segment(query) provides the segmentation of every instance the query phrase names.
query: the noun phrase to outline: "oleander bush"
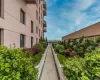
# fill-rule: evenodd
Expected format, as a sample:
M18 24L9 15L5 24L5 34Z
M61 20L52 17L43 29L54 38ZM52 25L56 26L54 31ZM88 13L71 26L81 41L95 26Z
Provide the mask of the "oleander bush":
M26 52L24 52L20 49L14 49L8 48L4 46L0 46L0 80L37 80L37 69L34 68L35 66L33 58L34 57Z

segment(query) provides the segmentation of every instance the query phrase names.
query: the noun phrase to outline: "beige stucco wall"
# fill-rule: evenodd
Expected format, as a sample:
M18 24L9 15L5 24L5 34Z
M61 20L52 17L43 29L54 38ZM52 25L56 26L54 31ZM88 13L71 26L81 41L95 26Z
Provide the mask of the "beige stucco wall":
M31 48L31 37L33 37L34 38L33 43L34 45L36 42L36 38L38 38L38 40L42 35L43 37L43 25L42 27L40 23L39 25L39 22L36 18L36 10L38 10L38 6L37 8L36 4L25 4L27 3L23 0L4 0L4 19L0 18L0 28L4 29L4 38L3 38L1 43L9 47L11 43L12 44L15 43L17 47L20 47L20 34L24 34L25 36L25 47L29 48L30 46ZM20 9L22 8L24 10L26 19L25 18L26 22L25 20L25 25L20 22ZM31 20L33 21L34 25L34 30L32 34L31 32ZM39 36L39 32L37 35L36 30L36 25L40 30L42 34L41 35L41 36ZM41 4L38 5L43 5L43 3L42 1ZM43 18L40 20L43 20L44 16ZM43 12L42 10L41 13Z
M80 30L70 34L66 36L62 37L62 40L67 40L71 38L73 39L74 38L79 38L83 36L86 37L92 37L90 36L94 37L93 36L95 37L100 35L100 22L97 23L92 25L88 27L84 28Z

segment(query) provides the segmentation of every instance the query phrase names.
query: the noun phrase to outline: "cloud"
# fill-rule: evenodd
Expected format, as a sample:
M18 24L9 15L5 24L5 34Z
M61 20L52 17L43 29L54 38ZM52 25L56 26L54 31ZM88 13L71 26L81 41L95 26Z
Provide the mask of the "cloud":
M95 2L97 0L78 0L78 1L76 5L75 10L85 10L92 6Z
M83 28L95 23L100 21L100 4L99 0L54 0L50 1L52 0L47 0L48 3L47 2L48 10L47 8L48 12L47 17L45 17L46 20L48 24L46 25L48 26L47 29L48 29L46 34L44 35L46 36L50 39L61 39L62 36L66 35L75 31ZM51 2L51 5L48 4L50 4ZM54 35L51 35L52 34Z
M48 4L47 3L48 7L51 6L57 2L57 0L46 0L46 1Z

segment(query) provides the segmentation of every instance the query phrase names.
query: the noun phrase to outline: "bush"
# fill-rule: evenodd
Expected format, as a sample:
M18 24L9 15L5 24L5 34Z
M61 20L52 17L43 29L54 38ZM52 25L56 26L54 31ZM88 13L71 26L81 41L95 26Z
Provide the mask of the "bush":
M100 37L98 37L97 39L96 37L96 42L99 43L100 43Z
M90 54L91 53L87 53L85 56L85 58L76 57L70 58L66 58L66 61L65 58L63 63L65 64L63 64L64 66L64 73L66 77L70 80L95 80L95 79L99 80L100 78L100 51L99 53L95 53L96 51Z
M44 47L42 48L46 48L48 44L47 42L43 42L39 43Z
M92 54L86 54L85 61L86 59L86 61L85 65L88 73L87 76L92 80L94 80L98 78L99 80L100 78L100 53L95 53L95 52Z
M83 70L83 68L84 64L85 64L83 59L81 58L73 57L75 58L69 58L65 60L67 61L64 61L64 72L65 76L69 79L67 80L82 80L78 78L81 78Z
M37 70L33 67L35 66L33 61L33 57L29 54L27 53L23 53L21 49L10 49L6 47L2 46L0 46L0 80L37 80Z
M32 47L34 48L29 48L23 49L24 53L26 50L27 52L32 54L33 55L37 54L38 53L45 51L44 50L43 46L39 43L34 46Z
M67 57L73 57L77 55L76 51L74 51L70 49L66 49L64 52L64 55Z
M88 52L93 52L91 51L96 50L94 49L98 46L97 43L91 40L86 39L83 37L79 39L70 39L65 43L64 41L64 44L63 44L66 50L64 52L66 53L63 53L69 55L73 54L74 51L74 53L73 57L75 54L81 56L79 57L84 57L85 53ZM72 51L67 51L70 49Z
M58 43L54 42L53 41L52 45L54 49Z
M55 48L55 51L59 53L63 53L64 51L64 46L62 45L57 44Z
M35 48L36 48L40 50L41 51L45 50L44 49L43 46L39 43L34 46L32 47Z
M36 67L39 63L42 57L43 53L44 52L42 52L38 54L33 56L33 62Z

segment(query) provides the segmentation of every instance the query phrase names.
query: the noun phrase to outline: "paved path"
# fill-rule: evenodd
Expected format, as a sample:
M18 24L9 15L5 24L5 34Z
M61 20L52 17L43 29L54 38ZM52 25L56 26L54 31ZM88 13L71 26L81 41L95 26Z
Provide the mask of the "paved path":
M54 60L53 55L51 49L51 45L49 45L46 58L44 66L42 76L41 74L41 79L39 80L58 80L57 72Z

